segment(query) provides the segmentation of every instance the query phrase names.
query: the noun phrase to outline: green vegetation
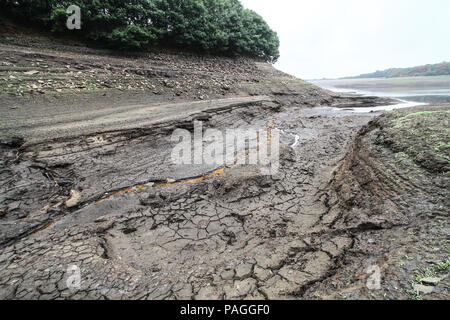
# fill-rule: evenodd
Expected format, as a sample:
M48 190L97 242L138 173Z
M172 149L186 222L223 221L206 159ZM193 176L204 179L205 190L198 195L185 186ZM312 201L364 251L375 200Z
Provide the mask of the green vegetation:
M184 49L211 54L234 56L248 56L260 58L273 64L279 57L279 40L277 35L258 14L243 7L239 0L131 0L127 1L113 0L41 0L3 0L0 4L0 10L20 22L33 24L59 34L71 34L102 47L127 50L134 49L145 49L153 47L167 47ZM81 10L81 30L68 30L65 25L69 15L65 10L71 5L78 5Z
M450 265L450 258L445 261L438 261L435 263L438 268L442 271L446 271Z
M398 117L393 120L393 133L400 138L392 142L392 147L396 154L396 162L402 162L405 158L410 158L418 164L425 167L429 170L442 174L448 171L448 166L450 162L450 145L449 140L450 132L448 131L450 110L434 110L432 111L422 111L408 114Z
M427 268L421 272L416 272L416 276L414 280L411 283L412 285L417 284L422 284L423 279L428 278L432 278L437 277L437 273L430 267Z
M358 76L342 78L343 79L348 79L371 78L391 78L406 77L427 76L431 76L450 75L450 62L443 62L436 64L430 64L408 68L393 68L366 74L362 74Z

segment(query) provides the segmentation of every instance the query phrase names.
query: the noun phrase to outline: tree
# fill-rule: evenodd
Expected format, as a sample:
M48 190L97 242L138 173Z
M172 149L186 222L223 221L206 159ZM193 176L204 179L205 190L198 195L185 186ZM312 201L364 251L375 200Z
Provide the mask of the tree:
M57 33L75 32L82 39L93 42L99 46L125 50L149 48L153 46L168 47L173 47L205 53L235 56L243 55L261 58L273 63L279 58L279 41L277 35L258 14L243 7L239 0L79 0L5 0L0 4L3 11L15 17L20 21L25 21L39 25ZM81 30L75 31L70 31L64 26L68 16L65 9L72 4L81 7Z

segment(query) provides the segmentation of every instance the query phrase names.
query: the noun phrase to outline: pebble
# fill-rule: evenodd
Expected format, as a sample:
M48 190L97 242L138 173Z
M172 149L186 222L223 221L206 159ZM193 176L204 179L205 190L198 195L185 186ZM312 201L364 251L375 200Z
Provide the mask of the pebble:
M434 287L428 286L417 284L413 286L414 291L415 291L419 293L428 294L432 293L434 291Z
M423 284L435 286L438 285L441 280L440 278L434 277L426 277L428 278L421 279L421 281Z

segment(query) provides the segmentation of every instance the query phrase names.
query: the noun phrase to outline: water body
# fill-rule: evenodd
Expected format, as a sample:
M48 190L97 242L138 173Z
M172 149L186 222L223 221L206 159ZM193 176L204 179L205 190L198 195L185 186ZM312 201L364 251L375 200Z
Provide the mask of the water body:
M450 102L450 76L435 76L431 77L384 78L362 79L317 80L312 80L311 82L323 88L340 93L356 94L366 96L371 96L388 97L398 99L399 103L397 105L381 106L370 108L356 108L352 110L355 112L365 112L388 111L400 108L429 104Z

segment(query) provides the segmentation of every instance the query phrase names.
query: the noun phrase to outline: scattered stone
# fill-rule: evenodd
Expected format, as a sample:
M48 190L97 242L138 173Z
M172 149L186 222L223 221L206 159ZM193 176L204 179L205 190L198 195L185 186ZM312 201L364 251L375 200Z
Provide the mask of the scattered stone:
M434 291L434 287L430 286L420 285L421 284L417 284L413 286L414 291L415 291L419 293L428 294L432 293Z
M430 285L434 286L438 285L441 280L440 278L434 277L426 277L428 278L421 279L421 282L426 285Z
M30 71L24 72L25 75L33 75L38 73L40 72L36 70L32 70Z

